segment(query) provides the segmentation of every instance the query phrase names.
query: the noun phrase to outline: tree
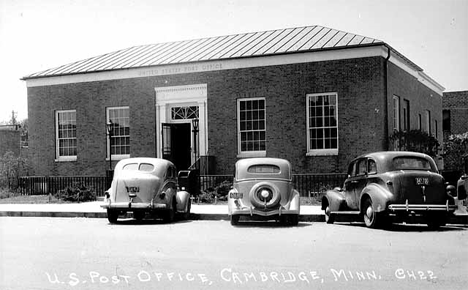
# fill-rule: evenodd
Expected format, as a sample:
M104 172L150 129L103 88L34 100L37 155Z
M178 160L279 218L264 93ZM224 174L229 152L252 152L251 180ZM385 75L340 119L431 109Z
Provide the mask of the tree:
M395 150L404 151L411 151L423 153L433 157L437 156L438 154L440 144L436 138L424 131L418 130L411 130L407 131L395 131L389 138L391 142L393 142Z
M454 134L450 135L445 143L444 157L445 167L447 170L463 172L464 170L464 159L468 158L468 132L460 134Z
M0 159L0 186L5 185L9 188L17 187L19 179L19 177L27 171L27 159L20 157L15 157L14 153L8 150Z

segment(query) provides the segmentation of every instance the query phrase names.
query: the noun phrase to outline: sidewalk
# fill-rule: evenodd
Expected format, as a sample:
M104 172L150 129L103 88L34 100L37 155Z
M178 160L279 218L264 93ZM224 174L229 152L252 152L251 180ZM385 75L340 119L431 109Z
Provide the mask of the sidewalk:
M62 217L75 218L79 217L84 218L107 218L106 210L100 207L103 201L97 201L93 202L56 204L0 204L0 217L6 216L15 217ZM229 220L227 204L219 205L192 204L190 220ZM303 206L301 207L299 220L309 222L325 222L323 210L320 209L320 206ZM468 215L463 216L452 216L449 221L450 224L461 224L468 225Z
M98 218L107 218L106 210L99 206L104 203L101 201L97 201L93 202L56 204L0 204L0 216L27 217L75 217ZM196 220L229 220L227 205L218 205L192 204L191 211L191 219ZM320 206L301 206L301 210L300 221L324 221L324 216Z

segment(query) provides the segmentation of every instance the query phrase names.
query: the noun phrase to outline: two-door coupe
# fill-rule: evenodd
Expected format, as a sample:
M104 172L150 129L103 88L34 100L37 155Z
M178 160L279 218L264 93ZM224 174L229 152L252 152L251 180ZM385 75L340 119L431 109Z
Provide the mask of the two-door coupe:
M238 224L239 220L241 216L256 219L266 220L273 219L292 225L297 225L300 211L300 197L298 192L293 187L292 180L291 165L287 160L276 158L248 158L237 161L235 167L235 173L233 187L228 194L228 212L232 226Z
M170 222L174 220L176 214L181 214L185 218L189 218L191 206L190 193L184 190L178 190L178 174L176 168L173 163L167 160L156 158L130 158L119 161L116 166L114 175L111 186L105 193L105 203L101 206L107 210L107 215L109 223L115 223L119 216L128 212L132 212L134 217L137 221L141 221L148 213L152 216L162 216L165 221Z
M453 197L449 195L449 187L446 188L444 179L439 173L435 162L430 156L420 153L399 151L379 152L362 155L351 161L348 168L348 177L345 181L343 188L336 188L327 192L322 201L322 208L325 212L325 218L328 223L333 223L336 215L343 214L361 214L366 226L371 228L384 227L392 221L405 221L414 216L422 216L430 228L437 228L446 224L447 218L456 208Z

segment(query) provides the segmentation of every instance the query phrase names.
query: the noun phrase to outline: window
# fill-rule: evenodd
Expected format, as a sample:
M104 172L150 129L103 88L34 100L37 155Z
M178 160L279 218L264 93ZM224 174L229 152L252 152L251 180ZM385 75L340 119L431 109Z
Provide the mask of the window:
M428 110L426 110L425 113L425 124L426 128L425 128L427 133L430 134L431 134L431 112Z
M444 110L443 111L443 125L442 123L443 131L446 132L450 132L451 130L451 111L446 109Z
M76 160L77 156L77 146L76 123L76 110L68 110L64 111L56 111L56 155L58 161L71 161Z
M399 131L400 129L400 100L398 96L393 96L393 127L394 131Z
M438 124L437 120L434 120L434 135L437 140L438 137Z
M272 173L272 174L276 173L280 173L280 169L278 166L274 165L270 165L264 164L266 165L253 165L249 167L247 171L250 173L262 173L260 174L268 173Z
M422 118L421 114L418 114L418 130L422 131Z
M199 107L197 106L190 106L186 107L172 107L171 110L171 116L172 120L177 120L192 119L199 118Z
M403 130L405 131L409 131L410 129L410 120L409 116L410 108L409 102L408 100L404 100L403 103Z
M109 137L108 142L110 141L110 153L112 154L112 158L125 158L130 156L130 130L129 111L129 107L119 107L115 108L107 108L107 123L112 125L111 133Z
M311 94L307 95L307 105L306 109L307 117L307 155L327 155L338 154L338 103L338 98L336 93L328 93L324 94Z
M238 99L238 141L239 155L256 156L266 156L266 106L264 98L254 98L250 99Z

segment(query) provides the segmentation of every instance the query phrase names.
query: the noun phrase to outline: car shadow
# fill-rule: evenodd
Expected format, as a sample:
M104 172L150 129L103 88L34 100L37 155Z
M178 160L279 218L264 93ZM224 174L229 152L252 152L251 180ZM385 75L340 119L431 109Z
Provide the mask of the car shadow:
M313 224L309 223L305 223L299 222L298 225L289 225L278 222L272 221L240 221L237 225L233 225L233 227L240 228L300 228L309 227Z
M167 222L162 219L144 219L140 221L136 220L133 218L123 218L118 220L114 223L107 223L110 225L129 225L133 226L148 225L159 225L178 224L190 223L194 221L192 220L177 220L177 219L172 222Z
M393 232L443 232L460 231L464 231L468 230L468 225L449 224L438 229L430 229L427 225L423 224L412 224L398 223L394 223L384 228L368 229L373 231L377 230ZM347 223L334 223L337 225L344 226L367 228L364 223L357 222Z

